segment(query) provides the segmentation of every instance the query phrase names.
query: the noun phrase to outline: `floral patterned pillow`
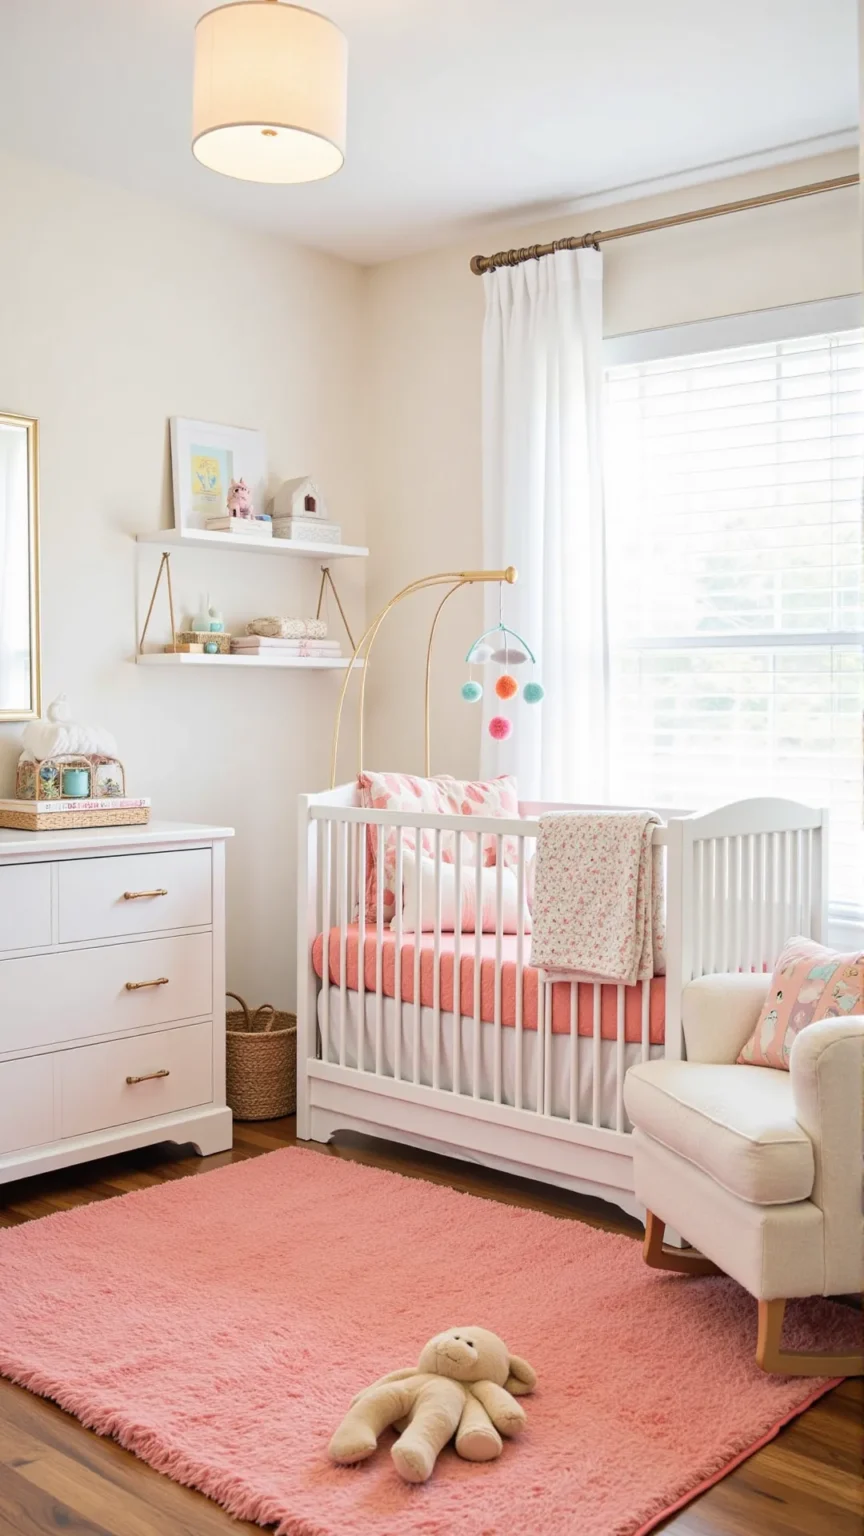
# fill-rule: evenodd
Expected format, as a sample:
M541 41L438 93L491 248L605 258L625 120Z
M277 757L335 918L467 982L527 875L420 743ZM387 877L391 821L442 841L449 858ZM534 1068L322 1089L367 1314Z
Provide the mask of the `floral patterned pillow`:
M819 1019L864 1013L864 953L838 953L810 939L799 937L789 940L777 961L766 1000L753 1034L739 1053L738 1063L788 1070L792 1045L799 1032Z
M404 774L366 772L358 777L360 804L366 808L470 816L519 818L518 799L515 779L507 775L491 781L460 781L448 776L425 778ZM397 829L385 829L383 841L383 915L385 926L393 918L396 906L395 879ZM366 921L375 922L377 915L377 875L378 827L367 827ZM455 833L444 832L441 839L441 862L455 863ZM503 838L502 857L505 865L515 869L518 855L517 839ZM483 866L494 866L496 862L496 838L490 835L482 838ZM434 835L432 829L422 829L420 855L434 858ZM462 841L462 865L474 864L475 839L464 837ZM402 829L402 849L416 852L416 830L409 827Z

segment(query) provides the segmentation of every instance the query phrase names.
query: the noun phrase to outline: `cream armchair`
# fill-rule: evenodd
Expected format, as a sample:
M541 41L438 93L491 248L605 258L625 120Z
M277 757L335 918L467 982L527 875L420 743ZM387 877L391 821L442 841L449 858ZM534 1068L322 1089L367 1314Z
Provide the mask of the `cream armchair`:
M809 1375L864 1375L864 1355L792 1354L780 1347L787 1298L858 1293L862 1280L862 1071L864 1067L864 1017L824 1020L803 1030L792 1047L789 1072L736 1064L736 1057L755 1026L771 978L762 975L734 974L703 977L685 987L682 1008L687 1060L655 1060L631 1068L624 1082L625 1107L633 1124L635 1193L647 1210L644 1258L650 1266L693 1274L726 1272L758 1300L757 1362L765 1371ZM699 1251L672 1248L662 1241L667 1223Z

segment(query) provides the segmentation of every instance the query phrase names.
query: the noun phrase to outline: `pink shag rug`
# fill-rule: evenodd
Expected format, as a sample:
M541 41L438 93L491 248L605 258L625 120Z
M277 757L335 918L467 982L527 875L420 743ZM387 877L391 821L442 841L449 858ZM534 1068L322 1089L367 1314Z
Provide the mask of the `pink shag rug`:
M280 1536L494 1536L515 1530L552 1536L641 1536L769 1439L832 1383L765 1377L754 1364L756 1304L730 1280L685 1280L647 1270L634 1240L304 1150L288 1150L30 1223L0 1234L0 1373L55 1402L175 1480L199 1488L238 1517L277 1526ZM325 1449L354 1392L390 1369L412 1363L429 1335L460 1321L490 1326L539 1371L538 1391L524 1400L529 1426L497 1462L470 1466L445 1449L429 1484L409 1487L400 1482L389 1456L389 1432L373 1459L353 1469L331 1466ZM843 1308L820 1300L791 1308L790 1342L850 1347L857 1320Z

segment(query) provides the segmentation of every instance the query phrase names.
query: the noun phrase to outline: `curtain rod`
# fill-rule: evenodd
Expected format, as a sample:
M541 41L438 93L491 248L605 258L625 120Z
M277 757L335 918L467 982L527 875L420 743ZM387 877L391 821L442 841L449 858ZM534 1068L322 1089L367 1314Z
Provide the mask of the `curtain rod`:
M602 243L701 221L708 219L854 186L859 183L859 174L851 174L768 193L741 200L724 203L605 231L600 230L582 235L567 237L544 244L502 251L489 256L475 255L470 262L471 271L478 276L502 266L513 266L544 257L560 250L572 250L592 247L599 248Z

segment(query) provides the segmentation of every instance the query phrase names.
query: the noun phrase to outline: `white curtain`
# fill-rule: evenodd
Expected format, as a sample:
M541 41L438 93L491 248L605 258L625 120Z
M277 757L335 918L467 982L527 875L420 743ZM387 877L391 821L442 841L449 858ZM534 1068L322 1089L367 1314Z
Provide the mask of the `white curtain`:
M486 310L483 343L483 522L485 567L517 566L518 584L503 589L503 621L522 635L539 658L534 675L547 692L541 705L527 705L521 697L502 707L493 690L499 669L489 665L476 675L483 683L483 773L515 772L521 798L604 800L607 792L607 739L606 706L608 651L606 631L601 432L602 362L602 254L580 249L485 274ZM499 711L514 721L512 737L499 744L488 735L488 720ZM486 625L498 623L498 588L485 588ZM515 670L521 686L531 676L530 667Z

